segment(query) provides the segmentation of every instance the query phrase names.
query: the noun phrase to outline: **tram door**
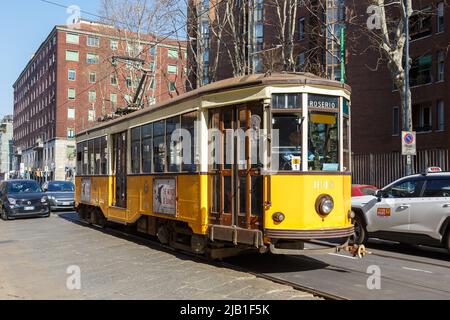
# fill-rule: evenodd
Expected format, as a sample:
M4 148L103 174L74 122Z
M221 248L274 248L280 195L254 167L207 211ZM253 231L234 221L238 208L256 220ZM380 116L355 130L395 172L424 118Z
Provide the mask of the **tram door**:
M122 132L113 136L113 165L115 177L115 184L116 188L115 197L115 206L119 208L127 208L127 132Z
M242 228L255 229L262 227L263 200L263 178L261 174L261 160L257 154L259 150L257 136L262 128L263 110L261 104L217 109L210 112L210 129L212 129L210 139L210 155L213 159L210 169L211 177L211 192L210 223L230 226L235 225Z

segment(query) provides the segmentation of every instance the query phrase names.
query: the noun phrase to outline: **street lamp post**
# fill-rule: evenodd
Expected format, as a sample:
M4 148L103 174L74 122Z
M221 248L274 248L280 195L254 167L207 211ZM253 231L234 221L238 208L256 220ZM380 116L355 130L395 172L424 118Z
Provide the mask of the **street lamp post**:
M404 0L405 12L404 19L405 31L405 51L404 84L404 131L408 131L411 132L413 128L411 128L411 117L410 94L410 83L409 74L410 46L409 23L409 17L408 13L410 8L408 6L408 0ZM406 171L406 175L412 175L412 162L411 155L407 155Z

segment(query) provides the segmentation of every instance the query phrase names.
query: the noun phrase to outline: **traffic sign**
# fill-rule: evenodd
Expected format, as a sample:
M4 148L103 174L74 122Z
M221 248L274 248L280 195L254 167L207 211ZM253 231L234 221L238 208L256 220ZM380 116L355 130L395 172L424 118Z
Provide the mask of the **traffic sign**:
M416 132L403 131L402 134L402 155L408 155L406 156L416 155Z

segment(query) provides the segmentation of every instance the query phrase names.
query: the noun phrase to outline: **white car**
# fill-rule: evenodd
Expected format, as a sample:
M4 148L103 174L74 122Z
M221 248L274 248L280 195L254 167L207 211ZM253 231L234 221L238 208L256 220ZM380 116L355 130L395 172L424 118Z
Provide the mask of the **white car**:
M412 244L439 245L447 248L450 252L450 172L443 172L437 167L427 169L427 173L404 177L377 191L375 196L364 196L352 198L352 209L355 214L354 222L355 226L354 242L358 244L364 244L370 236L372 237Z

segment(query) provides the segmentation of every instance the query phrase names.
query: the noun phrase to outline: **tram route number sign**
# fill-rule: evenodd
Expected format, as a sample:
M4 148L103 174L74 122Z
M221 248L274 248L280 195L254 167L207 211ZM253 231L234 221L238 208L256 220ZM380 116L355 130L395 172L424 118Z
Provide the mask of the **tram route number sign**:
M416 134L415 132L403 131L402 134L402 155L409 156L415 156L416 154Z
M168 215L172 216L176 216L177 212L176 199L176 178L165 178L163 179L155 179L153 183L153 213Z

